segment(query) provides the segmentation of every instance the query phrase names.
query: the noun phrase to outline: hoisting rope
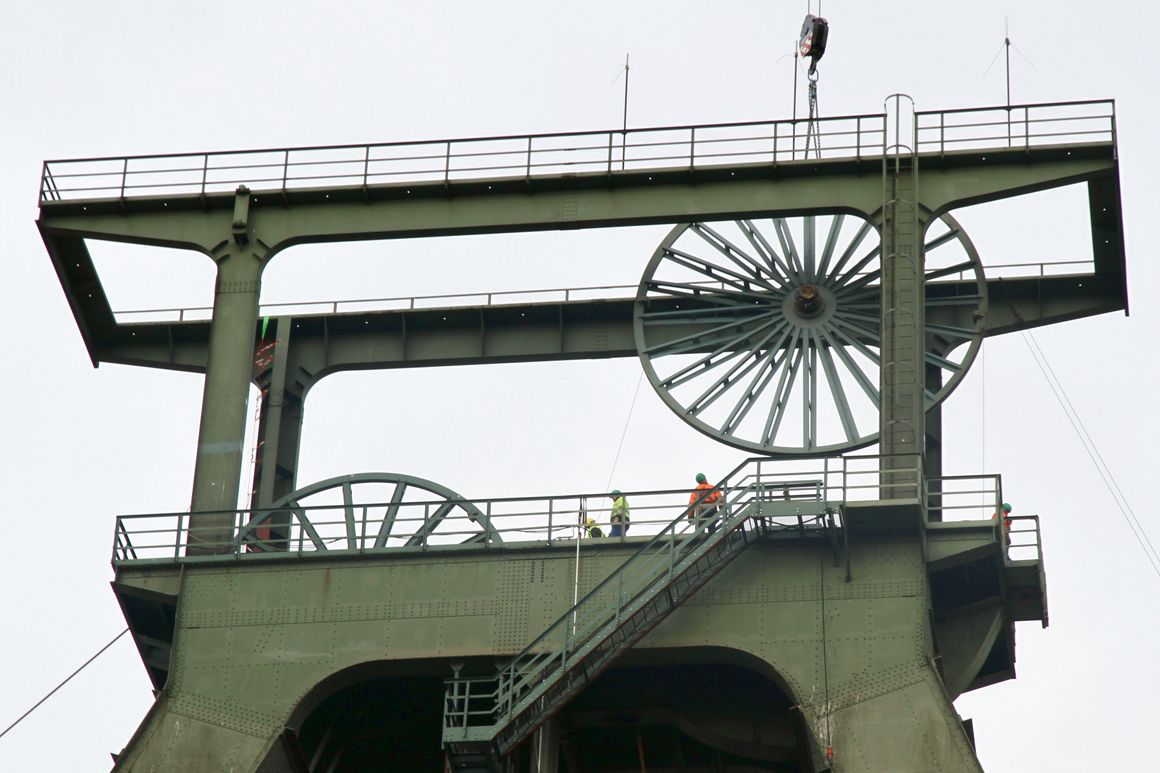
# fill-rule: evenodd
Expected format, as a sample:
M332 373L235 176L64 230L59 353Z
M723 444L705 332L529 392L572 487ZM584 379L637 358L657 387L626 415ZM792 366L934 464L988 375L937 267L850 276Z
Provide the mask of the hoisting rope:
M66 684L100 656L130 630L125 628L55 687L0 733L0 739L14 728Z
M1020 331L1031 355L1091 461L1154 572L1160 578L1160 555L1155 548L1095 443L1038 343L1019 312L1004 280L1001 276L998 280L1013 317L1023 327Z
M805 151L805 157L809 158L811 145L814 151L814 157L820 159L820 128L818 124L817 83L818 72L812 67L807 76L808 82L808 118Z
M642 370L636 386L628 414L625 421L621 436L606 484L603 490L608 491L610 489L615 472L635 406L644 374Z
M1079 415L1031 332L1023 329L1022 336L1031 354L1092 463L1144 554L1153 571L1160 577L1160 557L1113 475L1111 470L1088 433Z

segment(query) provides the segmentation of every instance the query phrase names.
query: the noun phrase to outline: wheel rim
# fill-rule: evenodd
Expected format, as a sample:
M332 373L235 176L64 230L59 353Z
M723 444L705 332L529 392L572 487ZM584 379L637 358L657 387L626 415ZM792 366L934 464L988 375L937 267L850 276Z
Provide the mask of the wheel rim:
M738 448L773 455L831 454L863 447L878 439L881 277L880 238L872 223L859 217L839 214L677 225L662 242L645 271L637 293L634 323L639 358L654 388L675 413L703 433ZM985 328L987 301L985 276L976 250L957 222L947 214L932 223L924 240L926 404L928 410L946 398L961 381L977 353Z

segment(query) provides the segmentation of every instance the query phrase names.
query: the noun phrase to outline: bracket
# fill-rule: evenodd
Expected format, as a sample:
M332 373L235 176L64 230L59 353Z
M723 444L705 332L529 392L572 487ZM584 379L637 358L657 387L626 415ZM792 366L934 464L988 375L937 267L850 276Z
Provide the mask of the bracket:
M232 223L232 232L235 243L243 246L249 242L248 225L250 202L250 190L244 185L239 185L235 193L233 222Z

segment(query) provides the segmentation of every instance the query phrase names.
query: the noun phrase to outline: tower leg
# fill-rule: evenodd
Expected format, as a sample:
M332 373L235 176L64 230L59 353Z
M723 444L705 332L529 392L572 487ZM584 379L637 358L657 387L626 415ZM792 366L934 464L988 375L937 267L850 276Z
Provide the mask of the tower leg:
M231 551L234 520L240 486L241 467L249 387L251 380L262 260L247 244L230 244L225 247L219 259L193 485L188 553L218 553Z
M289 510L268 513L264 512L269 505L291 493L295 487L303 414L303 396L308 385L302 382L300 369L293 364L291 335L293 324L292 317L279 317L273 321L273 338L264 340L260 348L269 350L259 365L262 371L258 378L262 391L260 399L256 459L251 491L252 508L263 510L268 525L257 531L263 542L272 547L286 548L291 514Z
M982 772L957 712L944 691L940 679L929 666L915 668L907 677L909 683L892 691L837 710L830 716L831 733L832 769L844 773L876 773L883 771Z

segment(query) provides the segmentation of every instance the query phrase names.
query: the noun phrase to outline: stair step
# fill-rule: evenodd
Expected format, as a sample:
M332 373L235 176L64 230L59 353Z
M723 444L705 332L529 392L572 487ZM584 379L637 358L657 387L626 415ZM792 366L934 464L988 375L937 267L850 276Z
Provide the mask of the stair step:
M751 542L745 531L759 504L751 489L744 489L725 502L723 523L711 534L706 523L689 535L677 535L687 522L683 513L544 632L495 676L485 680L465 679L449 682L444 741L453 764L480 764L472 755L480 750L475 739L489 737L482 760L494 762L493 751L503 756L565 704L724 567ZM483 727L485 715L496 724ZM818 501L819 508L826 509L831 503ZM455 767L456 771L486 768ZM481 706L494 706L481 712Z

